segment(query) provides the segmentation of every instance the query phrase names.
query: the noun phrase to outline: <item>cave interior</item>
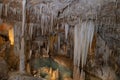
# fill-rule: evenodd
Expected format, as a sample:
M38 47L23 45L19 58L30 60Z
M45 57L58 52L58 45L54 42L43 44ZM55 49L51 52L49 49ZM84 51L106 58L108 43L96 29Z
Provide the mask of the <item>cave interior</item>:
M120 0L0 0L0 80L120 80Z

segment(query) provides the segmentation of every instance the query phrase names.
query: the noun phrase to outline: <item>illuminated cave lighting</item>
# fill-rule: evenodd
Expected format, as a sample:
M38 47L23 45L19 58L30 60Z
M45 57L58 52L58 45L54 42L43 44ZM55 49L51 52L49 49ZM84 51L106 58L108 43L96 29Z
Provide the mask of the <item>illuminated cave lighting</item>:
M14 45L14 31L12 27L11 29L9 29L8 33L11 46L12 45Z

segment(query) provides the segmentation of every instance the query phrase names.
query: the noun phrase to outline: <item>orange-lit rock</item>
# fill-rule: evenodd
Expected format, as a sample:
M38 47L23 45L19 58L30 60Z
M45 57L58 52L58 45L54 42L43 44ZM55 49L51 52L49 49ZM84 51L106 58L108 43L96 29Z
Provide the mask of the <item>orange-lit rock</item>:
M4 33L8 33L9 39L12 46L14 43L14 33L12 25L6 23L2 23L1 25L0 23L0 32Z
M14 45L14 33L13 28L10 28L8 32L9 34L9 38L11 45Z
M11 27L12 29L12 25L6 23L2 23L1 25L0 23L0 31L8 31Z

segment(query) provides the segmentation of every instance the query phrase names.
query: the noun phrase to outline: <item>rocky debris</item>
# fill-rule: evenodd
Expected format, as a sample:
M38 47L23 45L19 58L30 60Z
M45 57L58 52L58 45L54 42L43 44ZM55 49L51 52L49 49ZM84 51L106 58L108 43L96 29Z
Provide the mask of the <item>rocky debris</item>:
M70 59L66 57L61 55L56 55L58 56L54 56L53 58L57 63L62 65L63 66L69 68L67 69L73 70L73 66L72 61L73 63L72 59Z
M40 78L35 77L25 74L21 74L17 72L13 73L9 75L9 79L7 80L45 80Z
M113 69L109 66L107 66L103 65L102 67L97 65L98 66L95 66L91 68L87 67L88 68L85 68L86 75L86 79L93 80L119 80L117 75L116 74L115 70ZM97 63L99 63L98 61Z
M40 77L44 78L48 80L58 80L59 78L59 73L58 69L56 70L51 69L53 68L44 67L39 69L38 69L37 73L36 71L32 71L34 72L34 76L36 77Z
M99 69L96 70L97 73L96 74L103 80L116 80L117 78L115 73L110 67L106 66L104 67L102 67L101 70Z
M18 70L19 65L18 67L19 63L19 57L17 56L16 55L14 51L14 46L11 46L8 51L10 51L6 54L8 54L8 56L6 60L9 66L9 69Z
M0 80L7 80L8 76L8 66L4 59L0 57Z

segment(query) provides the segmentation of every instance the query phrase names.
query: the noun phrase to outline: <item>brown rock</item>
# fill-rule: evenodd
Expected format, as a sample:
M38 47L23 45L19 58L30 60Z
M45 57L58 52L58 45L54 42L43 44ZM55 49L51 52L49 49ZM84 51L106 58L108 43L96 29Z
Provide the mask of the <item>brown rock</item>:
M4 59L0 57L0 80L4 80L8 78L8 68L7 64Z
M21 74L16 72L14 73L13 73L10 75L8 80L43 80L43 79L31 76L26 74Z

